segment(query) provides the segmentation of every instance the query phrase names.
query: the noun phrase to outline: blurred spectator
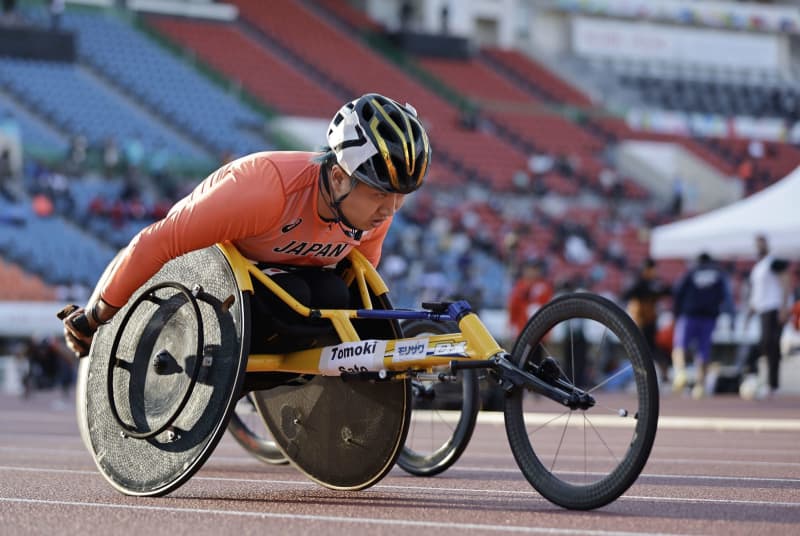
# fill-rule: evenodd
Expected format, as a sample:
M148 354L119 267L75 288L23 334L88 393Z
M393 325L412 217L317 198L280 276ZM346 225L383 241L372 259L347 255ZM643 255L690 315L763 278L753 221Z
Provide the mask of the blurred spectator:
M768 362L768 384L769 390L766 396L772 398L779 386L779 365L781 357L780 342L782 327L788 318L790 301L788 262L769 253L769 244L766 236L759 234L756 238L756 245L758 260L751 272L749 281L750 285L749 307L747 317L748 321L753 314L758 314L761 329L760 347Z
M156 184L160 184L166 179L167 169L170 159L170 154L166 143L160 141L156 146L149 159L148 164L148 171L152 179Z
M108 137L105 141L102 150L102 155L103 169L105 177L109 178L115 175L118 170L120 159L120 151L118 146L114 137Z
M63 394L67 395L74 383L75 377L75 359L69 354L60 337L47 337L40 339L32 337L22 349L22 358L28 362L27 372L23 377L23 397L30 397L34 391L56 388L60 388Z
M555 169L562 175L568 178L572 178L577 171L580 163L579 157L575 155L559 155L555 162Z
M616 266L617 268L622 269L626 268L628 262L625 248L619 238L613 237L609 242L604 255L604 259Z
M692 390L692 398L699 399L705 396L705 378L711 357L712 337L718 316L724 312L728 313L732 323L735 313L732 292L728 276L711 258L707 253L701 253L697 260L697 264L684 274L675 287L673 298L673 311L676 319L673 343L672 360L674 369L673 390L680 393L687 384L686 363L686 353L694 342L695 383Z
M7 194L11 196L12 181L19 177L21 173L23 164L23 154L21 129L17 120L11 111L5 110L0 119L0 163L0 186L4 186Z
M738 177L745 182L745 186L749 188L749 184L752 180L755 172L753 161L748 158L744 158L741 162L737 168L736 172Z
M515 338L519 335L530 317L542 306L552 299L553 293L553 286L545 276L545 269L542 260L530 259L522 267L521 274L515 282L509 295L508 306L510 337Z
M478 109L473 106L470 106L463 109L460 116L460 126L467 130L474 131L478 129L480 122L480 118Z
M387 285L389 289L397 288L401 279L408 271L408 263L403 256L392 252L388 254L382 259L380 267L382 272L385 276Z
M554 160L552 156L548 154L533 153L528 160L528 169L534 177L546 174L551 171L554 165Z
M565 241L563 254L565 259L571 263L581 265L585 265L593 260L594 255L585 238L579 234L569 234Z
M447 275L441 269L438 263L434 262L428 262L419 280L418 303L427 302L440 302L448 298L453 290Z
M44 176L44 192L53 202L55 212L66 216L70 216L75 206L75 202L72 196L67 179L62 173L54 172Z
M449 5L446 1L442 6L440 12L441 32L444 36L449 34L449 16L450 12Z
M471 253L467 251L459 257L458 263L459 273L459 278L455 289L452 296L452 300L467 300L474 311L479 311L483 306L483 292L481 276L473 261Z
M145 154L145 146L139 134L136 133L124 142L123 147L125 162L129 175L129 176L138 174L144 162Z
M50 29L56 31L60 30L61 21L65 8L65 0L50 0L49 10L50 14Z
M84 174L86 170L87 162L88 142L85 136L81 135L71 137L67 163L67 173L73 176L80 176Z
M43 193L39 193L34 195L31 203L34 214L40 217L44 218L52 216L54 211L54 207L52 202L48 196Z
M601 171L598 178L604 194L607 197L613 202L618 202L624 197L624 193L622 190L622 185L617 173L614 169L605 166Z
M685 194L683 180L679 177L674 178L672 196L669 208L669 215L676 218L682 214Z
M660 373L661 380L666 381L668 377L669 359L659 349L656 342L658 311L657 307L660 300L671 295L671 289L657 278L655 261L650 258L646 258L633 283L623 291L621 298L627 305L627 311L636 324L641 330Z
M10 155L7 148L3 148L0 152L0 195L10 202L15 202L17 198L13 191L12 182L12 177L10 159Z
M520 193L526 193L530 191L531 180L529 174L524 170L520 169L520 170L515 171L512 177L512 183L515 190Z
M2 0L2 13L0 16L0 25L5 25L9 26L17 23L17 16L15 12L16 0Z
M399 15L400 23L400 29L403 33L411 30L411 24L414 12L414 7L412 2L408 0L403 0L400 5Z
M760 140L754 139L749 142L748 147L748 154L751 158L756 159L762 159L765 155L765 148L764 143Z
M0 135L12 144L20 144L22 139L21 136L21 131L17 120L11 111L5 110L0 121Z

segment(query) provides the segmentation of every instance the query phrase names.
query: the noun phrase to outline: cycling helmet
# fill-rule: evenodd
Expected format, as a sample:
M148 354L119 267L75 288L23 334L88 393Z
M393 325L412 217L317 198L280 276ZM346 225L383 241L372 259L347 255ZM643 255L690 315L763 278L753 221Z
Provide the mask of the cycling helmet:
M417 116L416 110L409 104L404 105L384 96L372 93L364 95L344 105L336 114L330 124L327 134L328 144L338 163L348 175L369 185L385 192L405 194L412 192L421 186L429 165L431 153L428 137Z

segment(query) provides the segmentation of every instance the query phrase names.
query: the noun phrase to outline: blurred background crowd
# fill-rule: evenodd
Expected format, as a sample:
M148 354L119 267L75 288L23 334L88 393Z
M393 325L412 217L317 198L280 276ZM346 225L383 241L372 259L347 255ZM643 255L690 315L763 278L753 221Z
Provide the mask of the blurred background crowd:
M53 313L62 303L84 303L106 264L141 228L157 220L211 170L237 156L260 150L319 148L331 114L345 101L372 90L415 105L429 130L435 157L427 186L411 197L393 226L379 267L397 307L415 307L422 301L468 298L500 340L510 342L531 311L558 293L586 289L609 297L631 311L644 273L659 282L647 316L655 351L670 356L676 315L673 287L702 252L709 252L727 278L732 302L713 332L715 344L756 347L760 327L746 321L750 272L757 259L756 234L773 232L770 209L749 220L744 247L725 249L713 238L660 252L653 242L657 228L751 199L788 180L800 161L800 10L794 2L651 0L410 0L175 0L156 2L129 0L3 0L0 25L0 353L29 360L28 372L48 379L24 381L27 393L37 385L69 385L71 363L63 358ZM774 253L787 261L780 275L787 288L787 310L799 297L800 219L773 240ZM784 356L795 351L796 319L782 313ZM662 377L671 376L669 356L663 358ZM715 357L730 364L735 351Z

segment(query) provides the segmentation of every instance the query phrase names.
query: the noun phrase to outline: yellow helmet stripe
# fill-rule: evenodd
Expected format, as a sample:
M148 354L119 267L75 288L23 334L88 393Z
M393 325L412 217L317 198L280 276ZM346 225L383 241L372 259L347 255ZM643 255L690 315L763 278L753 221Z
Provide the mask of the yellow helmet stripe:
M379 103L374 99L372 99L373 106L385 119L388 124L394 129L400 139L404 152L405 160L409 175L413 172L413 165L410 161L410 156L408 150L408 140L413 144L413 137L411 134L411 125L406 113L402 113L406 124L407 132L404 133L400 126L394 121L390 117ZM391 159L391 156L385 141L378 131L379 120L375 115L370 122L370 128L378 145L379 149L388 169L392 186L398 190L402 189L397 176L397 171Z

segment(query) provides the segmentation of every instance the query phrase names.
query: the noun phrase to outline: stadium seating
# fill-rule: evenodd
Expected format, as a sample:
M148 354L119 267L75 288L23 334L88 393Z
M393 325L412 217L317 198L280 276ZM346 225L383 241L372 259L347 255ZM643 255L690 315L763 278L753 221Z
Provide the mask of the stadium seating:
M65 12L63 26L77 33L79 56L118 89L123 91L131 98L167 120L171 126L211 150L215 156L226 154L243 154L268 148L263 136L263 118L237 100L237 96L224 90L187 64L186 58L179 58L112 13L80 10ZM26 12L31 19L43 23L47 15L44 10L31 9Z
M54 129L48 124L42 121L19 105L18 102L5 95L0 90L0 122L6 114L19 126L22 145L27 148L53 154L64 155L68 146L68 141L66 136Z
M315 12L298 3L287 0L276 0L270 3L270 10L264 10L259 0L236 0L241 15L256 28L288 50L339 87L347 89L347 95L341 98L351 98L367 92L379 92L411 103L419 110L427 125L432 142L437 149L437 153L447 166L449 174L435 177L440 181L452 180L451 184L463 184L469 179L501 182L525 165L527 155L480 128L467 128L462 125L463 114L455 104L446 100L424 86L359 41L358 36L345 33L327 22Z
M678 73L662 73L650 71L645 64L639 72L629 72L621 74L619 78L623 85L634 89L640 93L648 105L665 109L694 113L713 114L728 116L776 117L795 122L800 120L800 90L793 87L775 83L770 84L768 80L760 80L756 83L746 83L742 81L730 81L712 76L705 76L701 78L687 78Z
M164 17L149 16L146 23L173 41L196 54L201 59L231 79L239 82L244 89L281 114L305 117L327 117L342 104L331 92L326 90L286 59L262 45L235 25L221 23Z
M207 153L149 114L132 106L123 95L108 87L89 72L79 66L54 62L0 58L0 83L17 98L65 131L85 135L90 144L101 145L105 139L112 137L124 140L138 137L151 148L165 148L175 157L197 161L206 161L210 158Z
M380 33L385 31L384 27L372 19L364 12L354 8L349 2L343 2L339 0L314 0L314 3L332 15L352 30L375 33Z
M560 79L541 65L531 58L516 50L508 50L492 47L484 47L481 51L481 56L484 61L493 65L519 81L521 85L529 87L543 96L554 102L580 107L587 107L592 106L591 99L572 86Z
M51 284L59 284L68 285L77 283L92 288L106 266L113 256L115 250L99 241L95 237L56 215L40 216L34 213L30 203L10 203L0 197L0 213L16 215L15 223L0 223L0 254L7 260L25 268L28 272L36 275Z

